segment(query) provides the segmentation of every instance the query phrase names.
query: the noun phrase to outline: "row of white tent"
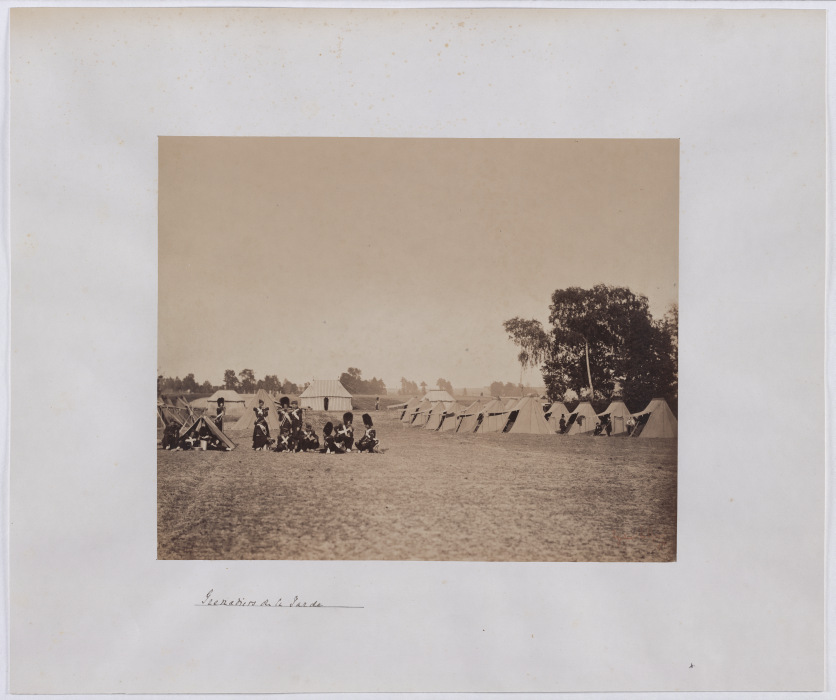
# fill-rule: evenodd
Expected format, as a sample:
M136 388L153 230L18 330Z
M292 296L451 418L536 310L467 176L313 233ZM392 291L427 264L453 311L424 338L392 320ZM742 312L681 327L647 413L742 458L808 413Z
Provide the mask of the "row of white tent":
M414 398L401 406L400 420L405 425L443 432L479 433L496 432L538 434L554 434L560 431L560 418L564 418L566 426L564 435L592 435L600 421L602 426L609 420L612 436L677 438L677 421L664 398L654 398L644 411L632 414L622 400L616 398L602 413L596 413L589 401L583 401L570 413L562 402L548 403L535 396L527 396L522 398L494 399L486 403L476 401L464 408L454 401L436 401ZM631 433L627 430L632 416L634 426Z

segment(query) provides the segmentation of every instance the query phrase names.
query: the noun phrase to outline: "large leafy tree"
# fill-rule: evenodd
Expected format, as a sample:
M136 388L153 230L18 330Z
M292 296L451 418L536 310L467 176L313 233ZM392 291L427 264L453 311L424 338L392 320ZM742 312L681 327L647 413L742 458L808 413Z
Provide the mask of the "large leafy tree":
M513 319L505 324L506 330L517 345L524 349L527 342L533 350L524 359L544 360L541 368L550 398L562 398L568 390L588 389L591 399L606 399L611 395L616 378L624 382L624 399L635 406L650 400L655 394L675 399L676 385L676 346L674 326L678 320L673 309L662 322L655 322L649 312L647 297L633 293L628 288L597 285L590 289L571 287L553 292L549 320L553 328L546 333L547 341L537 340L535 322Z

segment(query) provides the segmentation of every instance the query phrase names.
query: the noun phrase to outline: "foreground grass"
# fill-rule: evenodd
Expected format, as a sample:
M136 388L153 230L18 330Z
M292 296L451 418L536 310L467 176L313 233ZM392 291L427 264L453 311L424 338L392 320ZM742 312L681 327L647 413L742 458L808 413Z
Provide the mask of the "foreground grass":
M452 560L487 561L674 561L676 554L676 441L521 435L462 435L407 428L380 413L375 417L386 454L338 455L256 453L249 449L248 435L231 434L239 446L232 452L158 452L158 558L166 559Z

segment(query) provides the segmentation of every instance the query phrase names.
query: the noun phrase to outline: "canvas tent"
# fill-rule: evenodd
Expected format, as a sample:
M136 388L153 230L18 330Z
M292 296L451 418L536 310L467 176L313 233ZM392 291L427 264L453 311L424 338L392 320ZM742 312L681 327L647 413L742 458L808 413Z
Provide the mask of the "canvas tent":
M338 380L314 380L299 397L299 407L321 411L325 410L332 411L352 411L352 399L351 395Z
M423 427L427 430L437 430L440 426L445 413L445 404L440 401L433 404L426 423Z
M230 450L234 449L236 445L217 427L211 419L207 419L205 416L201 416L191 422L184 425L179 434L181 438L193 434L198 435L204 427L216 438Z
M439 401L444 402L445 406L452 405L456 400L445 390L430 390L422 399L434 403Z
M588 401L582 401L568 419L568 428L565 434L569 435L592 434L598 422L597 415L592 406Z
M405 424L411 423L415 411L421 402L418 398L411 398L407 403L400 417L401 422Z
M506 410L502 401L497 399L486 405L482 410L474 432L479 433L497 432L502 431L506 423L509 412Z
M463 409L458 403L454 403L453 405L445 409L441 417L441 421L438 430L441 432L446 432L455 431L458 426L458 418Z
M554 431L545 419L540 400L534 397L523 397L509 414L504 432L513 433L542 434L554 434Z
M459 432L472 432L476 427L479 415L482 409L482 404L477 400L472 403L460 412L456 430Z
M610 435L614 436L627 434L627 425L631 414L627 407L621 399L615 399L610 404L602 413L598 414L601 418L608 416L612 427Z
M426 401L422 401L406 412L404 419L408 425L413 426L420 413L426 411L432 405Z
M634 415L638 423L630 437L649 438L676 438L678 433L677 420L664 398L654 398L644 411Z
M434 404L426 400L421 403L416 411L413 419L411 423L412 427L423 427L426 423L433 408Z
M555 433L560 431L560 426L559 422L562 415L567 424L571 414L562 402L553 402L544 414L544 416Z
M280 424L275 402L272 398L265 390L261 389L252 397L247 401L244 415L231 427L236 431L241 430L252 431L255 425L255 414L254 410L258 405L258 401L263 400L265 408L268 408L267 421L268 426L272 434L276 434L279 430Z

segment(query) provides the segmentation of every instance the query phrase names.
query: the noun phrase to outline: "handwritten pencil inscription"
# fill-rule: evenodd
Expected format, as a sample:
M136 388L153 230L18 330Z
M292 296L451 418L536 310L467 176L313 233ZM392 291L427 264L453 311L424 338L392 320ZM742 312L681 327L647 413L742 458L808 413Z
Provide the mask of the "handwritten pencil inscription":
M360 608L364 606L334 605L325 605L318 600L310 601L303 600L296 596L292 598L274 598L254 599L247 597L227 598L215 597L214 589L210 589L203 599L195 605L202 607L213 607L217 606L232 607L260 607L283 608Z

